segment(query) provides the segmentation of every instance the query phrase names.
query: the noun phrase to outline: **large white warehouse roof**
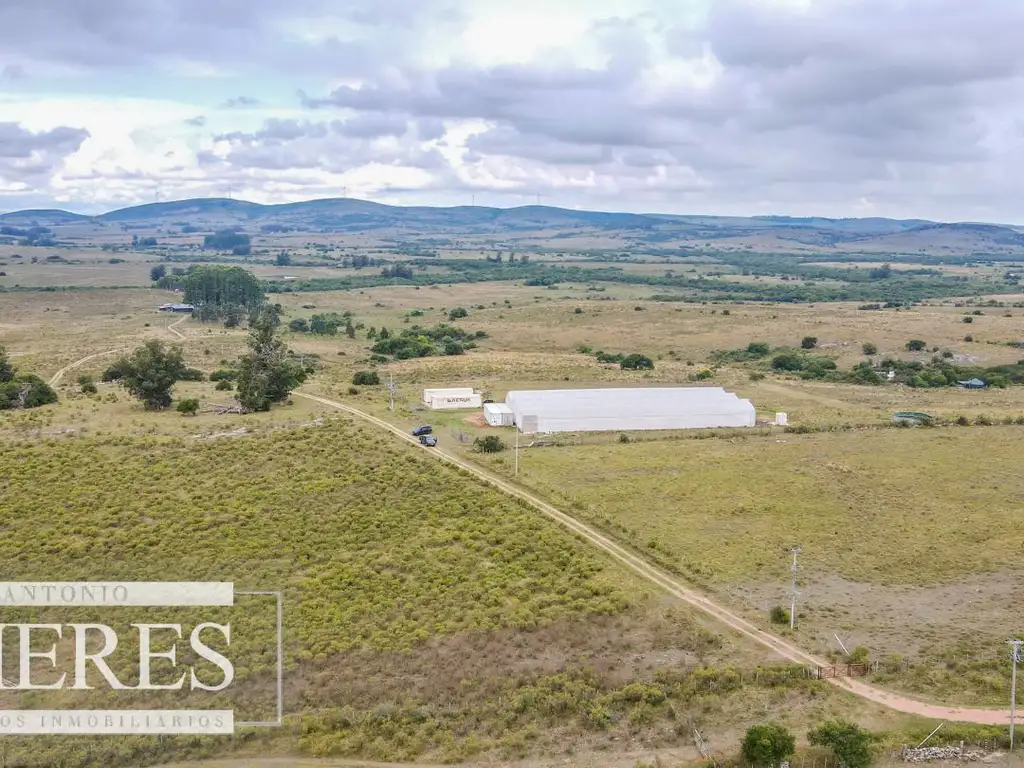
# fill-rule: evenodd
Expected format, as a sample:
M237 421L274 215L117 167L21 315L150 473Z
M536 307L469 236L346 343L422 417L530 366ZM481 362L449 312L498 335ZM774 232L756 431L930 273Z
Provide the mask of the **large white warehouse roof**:
M569 389L557 390L526 390L509 392L505 399L515 416L515 423L523 433L619 430L661 430L699 428L755 426L757 412L751 403L719 387L652 387L648 388Z

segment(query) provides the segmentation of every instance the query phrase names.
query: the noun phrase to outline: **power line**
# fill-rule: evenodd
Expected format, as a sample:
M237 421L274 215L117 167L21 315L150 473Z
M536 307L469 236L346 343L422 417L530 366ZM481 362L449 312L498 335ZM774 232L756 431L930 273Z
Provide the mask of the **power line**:
M797 594L796 583L796 579L798 567L797 562L797 555L801 554L802 550L800 547L795 547L789 551L793 558L791 568L792 577L791 590L791 600L790 623L791 630L795 628L796 604L796 598Z

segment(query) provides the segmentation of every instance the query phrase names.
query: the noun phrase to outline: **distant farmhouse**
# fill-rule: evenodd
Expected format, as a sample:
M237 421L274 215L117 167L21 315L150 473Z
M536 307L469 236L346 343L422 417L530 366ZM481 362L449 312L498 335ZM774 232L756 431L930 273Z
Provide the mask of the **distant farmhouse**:
M160 311L181 312L194 312L195 308L193 304L164 304L156 308Z

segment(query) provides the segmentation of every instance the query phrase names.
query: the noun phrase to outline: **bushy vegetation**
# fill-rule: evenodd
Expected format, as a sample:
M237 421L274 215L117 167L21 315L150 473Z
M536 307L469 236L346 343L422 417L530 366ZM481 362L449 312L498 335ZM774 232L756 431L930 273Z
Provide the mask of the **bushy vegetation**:
M204 237L203 248L209 250L231 251L235 255L248 255L251 250L251 239L249 235L230 229L225 229Z
M171 405L173 386L180 381L202 379L202 374L198 370L189 368L185 363L181 346L166 347L162 341L150 340L139 347L130 355L119 358L103 374L103 381L115 381L122 385L131 395L142 402L146 410L161 410Z
M248 342L249 352L239 360L236 398L246 411L268 411L273 404L283 402L293 390L303 383L311 371L292 358L284 341L278 337L274 313L261 313L251 327Z
M58 398L56 393L49 385L38 376L28 373L18 374L10 360L5 347L0 344L0 410L33 408L57 402Z
M460 355L476 346L475 340L487 337L483 331L469 332L448 324L439 324L429 328L414 325L396 335L381 333L371 348L372 353L397 359L406 359L442 355Z
M741 754L746 764L760 768L777 768L784 761L793 755L795 748L795 738L783 725L773 723L749 727L741 746Z
M201 265L193 268L183 276L184 302L197 306L197 317L202 321L220 319L229 314L239 320L245 314L258 309L265 303L266 299L261 283L246 269L236 266L210 265Z
M320 428L296 429L223 442L121 438L6 444L0 452L0 476L6 478L0 513L6 522L0 552L9 578L30 580L58 572L66 580L139 580L234 581L237 589L284 589L285 674L338 662L339 653L407 653L446 636L514 627L529 630L566 618L616 613L628 606L617 575L606 560L533 511L403 447L392 446L375 431L336 420ZM236 661L235 699L223 703L271 703L274 660L272 603L250 598L232 608L166 611L160 617L183 621L231 619L231 658ZM397 708L391 723L405 722L405 716L436 724L434 738L404 740L418 731L402 726L388 737L379 729L385 722L364 712L347 725L305 706L303 749L309 754L440 749L459 722L426 708L427 717ZM508 682L509 697L523 691L517 717L529 722L541 712L531 701L558 698L559 682L540 679ZM105 743L129 744L155 756L175 749L187 755L189 739L123 738ZM121 608L108 621L118 627L153 619L152 610ZM130 653L110 658L114 672L128 680L134 663ZM139 755L111 750L105 765L136 766ZM75 621L67 611L33 613L33 620ZM580 704L611 695L591 684ZM69 757L67 739L52 743L53 756ZM359 739L369 732L384 738L376 747ZM505 708L513 698L497 697L487 707ZM230 748L231 740L210 738L211 747ZM13 609L7 619L17 621L27 612ZM22 765L54 765L43 758ZM26 738L16 748L29 749L34 740ZM438 702L419 700L416 706L436 706ZM632 706L623 698L618 712ZM83 620L98 620L93 610Z
M479 437L474 440L474 449L479 452L486 453L497 453L507 449L507 445L496 435L488 435L483 437Z
M874 735L853 723L840 720L830 720L809 731L808 740L810 744L829 748L843 768L866 768L872 763L872 747Z
M371 386L380 384L380 379L379 374L375 371L358 371L353 376L352 383L356 386Z

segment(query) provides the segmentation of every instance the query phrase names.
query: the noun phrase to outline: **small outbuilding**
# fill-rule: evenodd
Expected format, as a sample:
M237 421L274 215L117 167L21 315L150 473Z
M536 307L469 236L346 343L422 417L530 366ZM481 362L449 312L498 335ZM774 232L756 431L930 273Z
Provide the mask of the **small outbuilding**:
M514 423L514 415L512 410L506 403L484 403L484 415L487 424L491 426L512 426Z
M471 388L436 388L423 390L423 403L432 409L479 408L482 404L482 395L476 392Z

